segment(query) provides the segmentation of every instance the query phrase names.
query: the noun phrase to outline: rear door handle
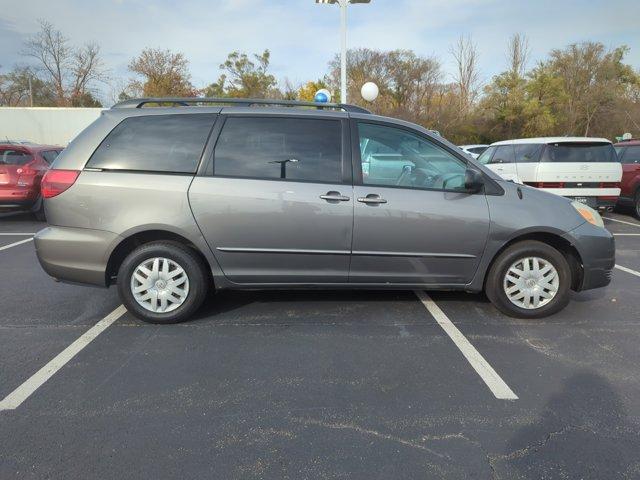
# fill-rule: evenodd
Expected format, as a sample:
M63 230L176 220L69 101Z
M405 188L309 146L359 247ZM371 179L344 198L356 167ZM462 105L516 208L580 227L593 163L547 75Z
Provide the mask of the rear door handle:
M330 191L324 195L320 195L320 198L327 201L349 201L351 197L341 195L340 192L334 191Z
M387 200L380 197L379 195L375 194L370 194L365 197L361 197L357 198L357 201L362 203L369 204L383 204L387 203Z

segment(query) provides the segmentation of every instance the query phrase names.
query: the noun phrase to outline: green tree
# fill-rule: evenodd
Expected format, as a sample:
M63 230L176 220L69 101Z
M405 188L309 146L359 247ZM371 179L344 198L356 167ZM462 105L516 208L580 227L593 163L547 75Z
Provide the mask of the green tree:
M55 95L50 85L38 78L31 68L22 66L17 66L8 73L0 76L0 105L5 106L31 106L31 93L33 94L33 106L56 106L56 100Z
M485 87L484 94L479 107L483 111L486 133L489 138L494 139L514 138L522 135L525 122L524 115L526 100L526 80L517 73L512 71L508 71L495 76L490 84Z
M260 55L254 54L252 60L247 54L236 51L230 53L225 62L219 66L225 72L219 77L218 81L211 84L205 89L205 95L213 97L267 98L281 95L276 88L277 82L275 77L268 72L270 63L270 50L266 50Z
M590 135L596 132L606 132L611 124L611 119L616 113L620 101L630 87L638 82L638 74L629 66L622 62L628 50L625 46L608 51L601 43L587 42L579 44L573 44L563 49L552 50L548 61L544 64L551 74L560 79L564 94L563 100L557 107L558 114L562 117L562 128L567 134Z
M347 65L348 69L347 86L350 102L361 105L383 115L395 116L414 122L433 125L435 111L434 106L439 86L443 76L440 63L434 57L422 57L409 50L380 51L363 48L347 51ZM338 92L340 83L340 57L336 55L329 65L329 73L326 78L330 90ZM363 84L370 81L377 83L380 93L378 99L370 104L361 99L360 90ZM335 100L340 101L338 93Z
M299 88L297 92L297 98L301 101L306 101L310 102L314 101L315 95L319 89L326 89L330 90L328 85L325 81L321 80L317 80L315 81L309 81Z

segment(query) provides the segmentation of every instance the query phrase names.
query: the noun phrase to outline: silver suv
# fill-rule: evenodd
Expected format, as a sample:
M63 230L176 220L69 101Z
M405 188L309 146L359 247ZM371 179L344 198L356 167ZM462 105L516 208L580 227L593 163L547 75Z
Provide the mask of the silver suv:
M569 292L607 286L614 263L614 241L598 214L587 206L522 185L507 182L460 151L455 145L415 124L374 115L356 106L261 100L181 99L133 99L116 105L84 130L57 159L41 184L49 226L34 237L38 258L47 274L64 281L105 286L116 284L123 304L145 322L166 323L185 321L198 309L211 288L222 289L362 288L484 291L497 308L508 315L533 319L555 313L569 302Z

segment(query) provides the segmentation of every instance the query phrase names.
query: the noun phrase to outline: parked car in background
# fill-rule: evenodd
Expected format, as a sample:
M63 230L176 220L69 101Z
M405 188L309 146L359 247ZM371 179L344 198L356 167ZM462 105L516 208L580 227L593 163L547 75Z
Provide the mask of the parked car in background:
M32 211L39 220L44 220L44 214L42 198L40 189L42 176L63 149L63 147L32 144L25 142L0 143L0 212L13 211Z
M640 218L640 140L630 140L615 144L615 149L621 162L623 171L621 186L621 193L618 202L620 205L633 207L636 217Z
M129 311L148 322L169 323L189 319L211 289L243 289L341 288L485 291L497 308L510 315L535 319L557 312L569 303L571 290L584 290L608 285L615 262L614 240L597 212L585 205L535 189L508 182L462 153L456 146L416 124L373 114L357 106L269 100L197 99L130 99L107 110L72 142L42 179L45 208L51 225L37 233L34 240L39 261L49 275L65 281L106 286L117 284L120 297ZM180 108L143 108L152 103L174 103Z
M567 197L596 209L611 210L616 205L620 192L620 184L622 177L622 169L611 141L601 138L577 137L548 137L510 140L493 143L477 160L505 179L531 186L562 196Z
M466 153L477 159L489 146L485 144L477 144L473 145L462 145L458 147Z

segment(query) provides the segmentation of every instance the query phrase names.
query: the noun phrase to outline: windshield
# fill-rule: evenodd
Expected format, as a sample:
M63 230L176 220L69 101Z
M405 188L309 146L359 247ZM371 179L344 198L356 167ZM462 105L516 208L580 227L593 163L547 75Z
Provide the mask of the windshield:
M586 142L584 143L556 143L547 145L547 147L541 161L546 162L567 163L572 162L577 163L614 162L618 162L615 150L612 144L608 143L602 143Z

